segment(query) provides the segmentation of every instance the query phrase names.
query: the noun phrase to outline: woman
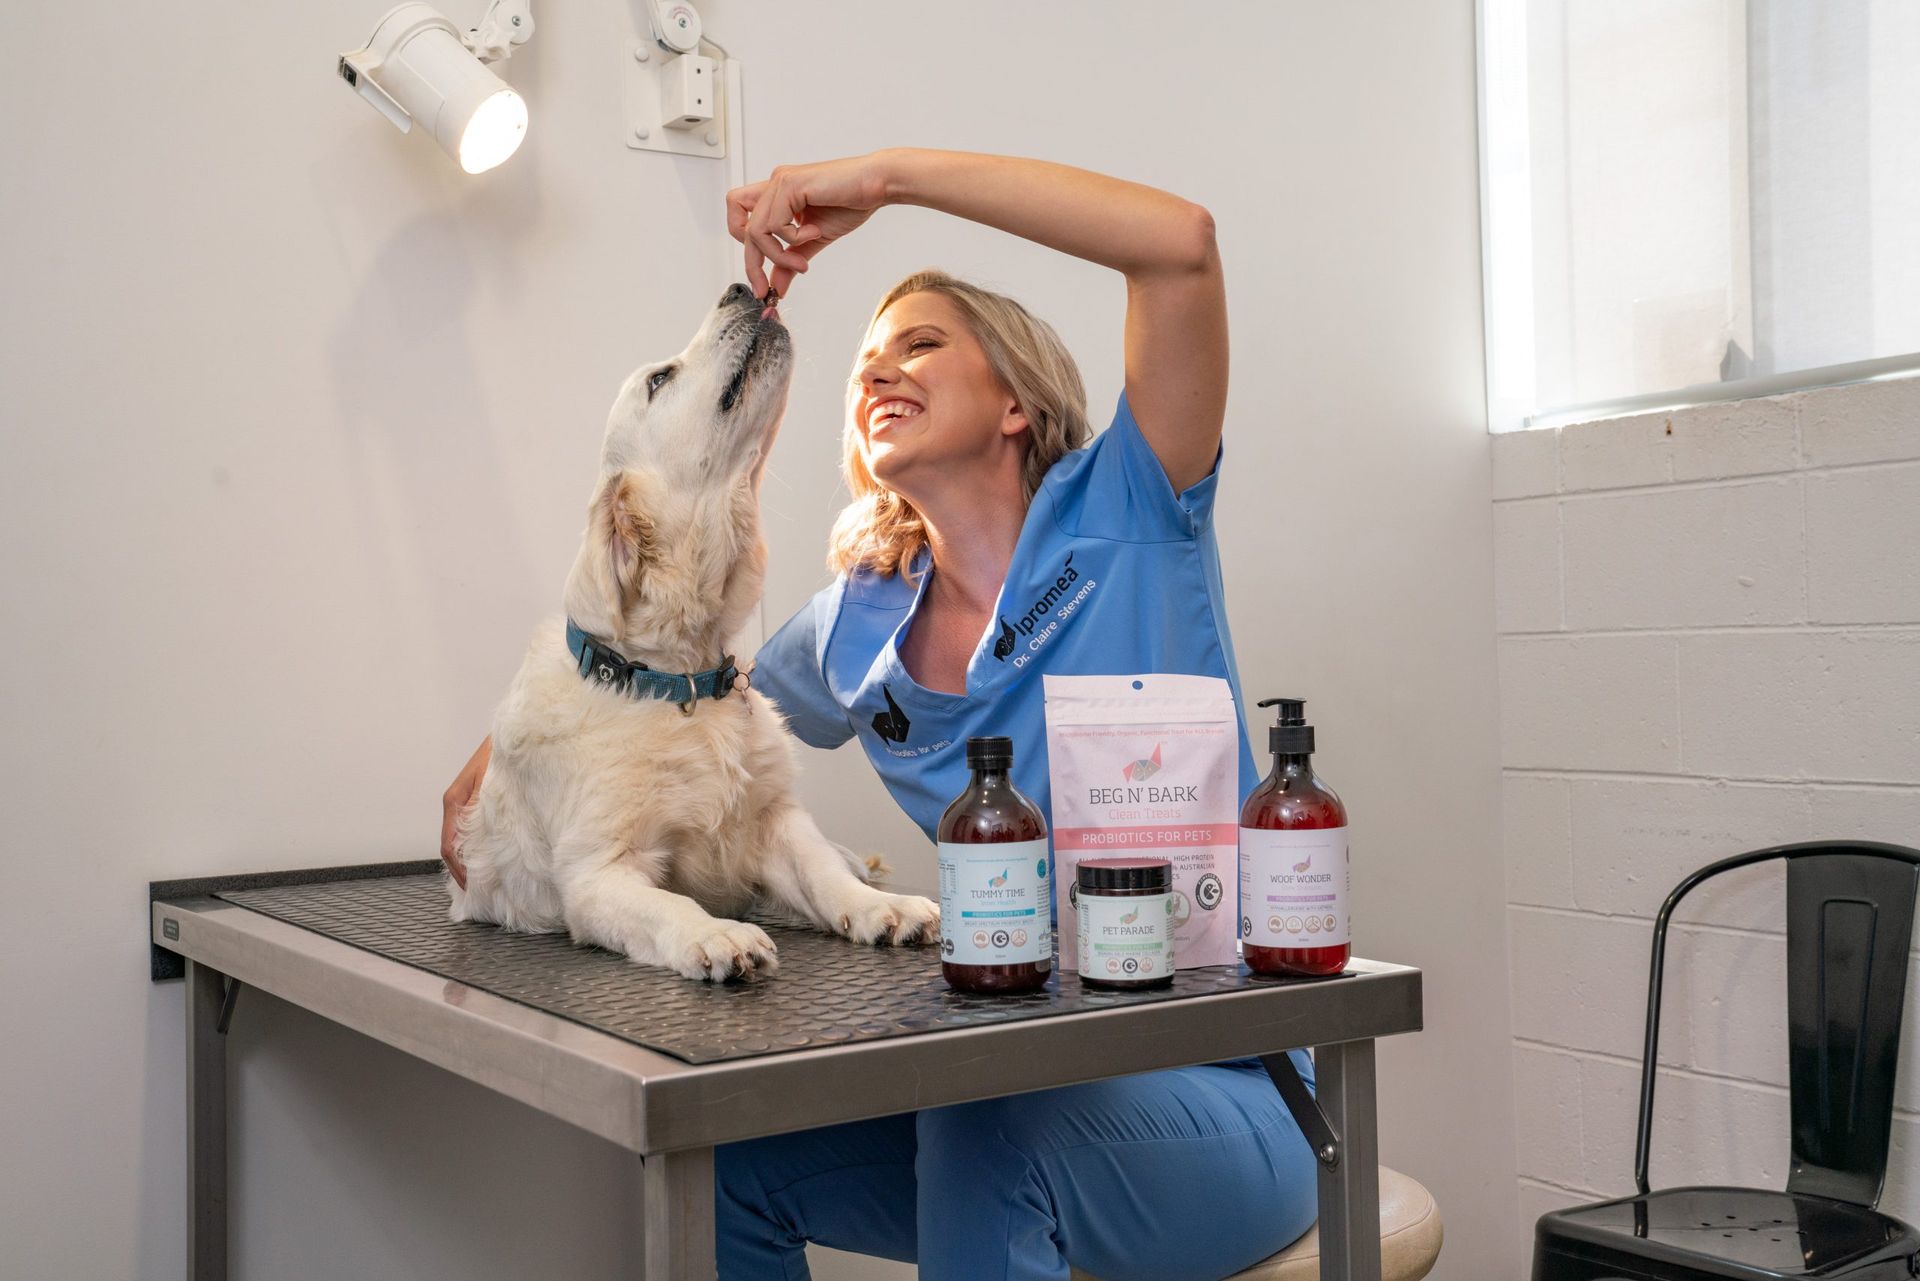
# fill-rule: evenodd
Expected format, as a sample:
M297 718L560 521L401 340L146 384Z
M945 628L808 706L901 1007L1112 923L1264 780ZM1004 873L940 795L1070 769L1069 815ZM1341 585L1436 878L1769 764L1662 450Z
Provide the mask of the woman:
M765 644L753 674L806 743L833 747L856 735L896 801L929 833L966 780L965 738L986 732L1015 738L1017 784L1046 808L1048 793L1040 673L1194 672L1236 680L1210 520L1226 392L1228 347L1223 275L1207 211L1164 192L1064 166L1029 160L903 149L774 171L768 180L729 192L726 211L756 295L783 293L812 260L886 204L918 204L983 223L1122 272L1126 279L1125 389L1111 427L1090 445L1081 377L1055 333L1013 301L930 271L903 280L879 304L849 385L844 469L854 500L835 523L829 555L838 577ZM1065 1281L1070 1263L1109 1281L1212 1281L1284 1247L1314 1220L1313 1156L1258 1062L1246 1061L1154 1073L735 1144L717 1151L716 1221L722 1281L806 1279L805 1242L914 1262L925 1281ZM446 794L442 852L458 877L451 821L479 785L486 743ZM1256 780L1242 727L1241 793Z

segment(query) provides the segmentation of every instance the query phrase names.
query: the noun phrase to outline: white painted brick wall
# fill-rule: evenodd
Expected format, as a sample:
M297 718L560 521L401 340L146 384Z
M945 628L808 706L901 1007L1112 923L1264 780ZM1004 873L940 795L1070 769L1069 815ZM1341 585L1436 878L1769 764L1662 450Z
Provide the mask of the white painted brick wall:
M1671 636L1590 636L1504 637L1499 640L1502 757L1504 766L1673 772L1679 765L1679 709L1675 698L1676 640Z
M1828 836L1880 841L1899 844L1920 845L1914 834L1920 832L1920 789L1824 787L1813 789L1810 794L1813 828Z
M1826 467L1881 461L1920 459L1920 379L1906 378L1807 395L1799 410L1801 455L1807 466Z
M1512 1029L1517 1040L1626 1056L1638 1056L1644 1035L1645 979L1653 929L1650 921L1516 907L1510 909L1510 945L1514 956L1529 958L1512 973ZM1688 1035L1690 976L1670 966L1662 1021L1663 1059L1683 1064Z
M1494 554L1496 579L1505 585L1496 602L1498 630L1507 633L1560 630L1562 623L1561 569L1561 503L1548 499L1538 502L1496 503L1494 514Z
M1781 778L1920 783L1920 627L1901 630L1737 631L1679 636L1679 719L1682 726L1681 758L1688 772L1710 777Z
M1805 789L1674 778L1581 777L1569 780L1575 906L1586 911L1651 921L1671 889L1689 872L1726 854L1792 841L1813 839L1810 799ZM1778 867L1761 867L1730 873L1687 898L1676 919L1750 928L1780 929L1784 910L1784 883Z
M1571 784L1568 779L1508 773L1503 780L1503 848L1507 857L1508 903L1567 908L1574 907L1574 893L1569 792Z
M1920 377L1495 437L1493 447L1505 850L1510 913L1519 1199L1526 1234L1543 1211L1630 1190L1651 918L1678 879L1710 860L1771 844L1819 838L1875 839L1920 847ZM1783 874L1774 866L1721 878L1690 897L1671 932L1653 1163L1654 1183L1728 1182L1783 1186L1788 1155ZM1885 1209L1920 1222L1920 967L1913 967Z
M1522 1044L1515 1048L1514 1094L1516 1113L1516 1143L1519 1165L1532 1172L1534 1177L1560 1186L1577 1187L1583 1183L1580 1061L1574 1057Z
M1895 623L1913 620L1920 605L1920 463L1902 463L1885 467L1840 471L1809 478L1806 493L1806 529L1810 618L1827 623Z
M1675 482L1794 471L1797 465L1796 396L1707 406L1668 416Z
M1806 570L1802 526L1803 497L1800 477L1787 477L1735 484L1690 486L1568 500L1563 503L1566 625L1575 630L1800 622L1806 617Z

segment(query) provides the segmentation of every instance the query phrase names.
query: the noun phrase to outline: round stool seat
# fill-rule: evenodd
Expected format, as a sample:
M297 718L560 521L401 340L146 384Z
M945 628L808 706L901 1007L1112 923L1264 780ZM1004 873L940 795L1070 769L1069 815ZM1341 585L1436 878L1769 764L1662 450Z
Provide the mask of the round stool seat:
M1384 1166L1380 1167L1380 1226L1383 1281L1419 1281L1431 1271L1443 1242L1443 1224L1432 1194L1414 1179ZM1317 1225L1281 1252L1221 1281L1317 1281L1320 1274L1320 1246ZM1073 1281L1098 1281L1077 1268L1072 1270Z

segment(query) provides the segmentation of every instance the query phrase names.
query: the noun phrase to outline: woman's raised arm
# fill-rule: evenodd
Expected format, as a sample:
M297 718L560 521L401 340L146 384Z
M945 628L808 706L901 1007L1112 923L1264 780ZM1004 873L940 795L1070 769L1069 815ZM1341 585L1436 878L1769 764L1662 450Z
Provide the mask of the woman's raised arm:
M915 204L976 221L1122 272L1128 287L1125 345L1126 387L1135 417L1177 492L1197 482L1210 471L1221 434L1228 376L1228 339L1223 276L1211 216L1204 208L1162 190L1067 166L1030 159L903 148L823 164L779 167L766 181L728 193L729 228L747 247L749 277L760 287L762 259L774 262L773 286L779 289L820 250L856 227L880 204Z

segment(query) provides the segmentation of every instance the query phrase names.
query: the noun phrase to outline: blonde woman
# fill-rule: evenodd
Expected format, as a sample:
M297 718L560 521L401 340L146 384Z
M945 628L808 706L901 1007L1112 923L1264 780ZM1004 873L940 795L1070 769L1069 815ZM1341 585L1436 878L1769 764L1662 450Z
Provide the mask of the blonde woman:
M828 557L837 577L762 648L753 675L805 743L830 748L856 736L896 802L932 837L944 805L964 787L969 735L1013 736L1016 786L1048 808L1041 673L1186 672L1236 679L1211 518L1227 387L1228 342L1223 273L1207 211L1165 192L1053 163L903 148L774 171L767 180L728 193L726 213L756 295L786 290L817 256L886 204L915 204L974 220L1121 272L1126 277L1125 388L1109 428L1091 440L1080 373L1054 331L1012 300L930 270L908 277L881 299L851 372L843 467L853 499L834 526ZM717 1150L716 1220L722 1281L796 1281L807 1277L806 1242L917 1263L922 1281L1067 1281L1070 1263L1109 1281L1212 1281L1285 1247L1314 1221L1316 1175L1310 1150L1256 1060L1154 1073L741 1143ZM485 744L447 793L443 853L459 875L450 824L485 770ZM1258 781L1242 727L1241 792Z

